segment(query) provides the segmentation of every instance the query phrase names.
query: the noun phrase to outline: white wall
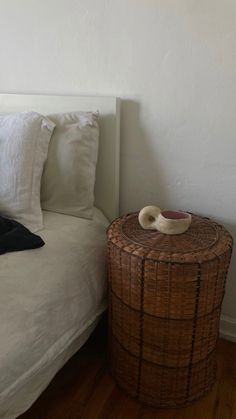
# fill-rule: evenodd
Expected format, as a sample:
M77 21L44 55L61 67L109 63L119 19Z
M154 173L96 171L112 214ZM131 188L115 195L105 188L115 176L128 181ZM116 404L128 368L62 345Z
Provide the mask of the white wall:
M0 92L84 93L117 95L124 99L122 104L121 185L121 212L136 210L151 203L170 208L180 208L210 216L223 223L236 234L236 57L236 2L231 0L33 0L0 0L0 27ZM223 310L229 322L236 317L236 284L235 280L236 262L235 256L231 268Z

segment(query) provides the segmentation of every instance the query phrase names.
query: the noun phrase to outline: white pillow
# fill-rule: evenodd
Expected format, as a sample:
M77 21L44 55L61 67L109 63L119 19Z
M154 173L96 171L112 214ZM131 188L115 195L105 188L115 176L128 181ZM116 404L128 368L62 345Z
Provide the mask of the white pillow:
M89 112L71 112L69 113L55 114L47 116L56 124L50 143L47 160L42 178L41 199L41 204L43 209L84 218L91 219L93 215L94 193L95 173L97 160L99 135L98 114Z
M55 125L49 119L34 112L21 112L23 113L0 114L0 214L13 219L21 223L34 232L43 227L42 214L40 203L40 185L43 168L47 155L49 142Z

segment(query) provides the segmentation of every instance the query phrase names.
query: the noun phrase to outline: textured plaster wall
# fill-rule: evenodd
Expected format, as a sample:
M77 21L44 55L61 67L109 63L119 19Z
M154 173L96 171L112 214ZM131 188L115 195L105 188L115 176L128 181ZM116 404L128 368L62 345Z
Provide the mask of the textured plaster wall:
M223 223L236 235L236 2L232 0L40 0L1 0L0 23L0 92L77 93L115 95L122 97L121 128L121 212L136 210L149 203L168 208L180 208L210 216ZM224 312L230 320L236 317L236 259L234 255L224 303Z

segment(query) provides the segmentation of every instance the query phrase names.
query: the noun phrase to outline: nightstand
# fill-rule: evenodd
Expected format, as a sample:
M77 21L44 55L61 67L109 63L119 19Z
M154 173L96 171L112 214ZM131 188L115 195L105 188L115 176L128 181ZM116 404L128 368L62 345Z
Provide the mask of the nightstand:
M107 233L108 247L109 293L109 350L111 371L118 385L132 396L147 404L160 407L173 407L184 406L199 398L212 388L215 380L216 364L215 352L218 336L221 305L224 293L225 282L232 252L232 238L226 229L209 219L193 215L191 226L184 234L171 236L162 234L157 231L145 230L139 225L137 212L116 219L110 226Z

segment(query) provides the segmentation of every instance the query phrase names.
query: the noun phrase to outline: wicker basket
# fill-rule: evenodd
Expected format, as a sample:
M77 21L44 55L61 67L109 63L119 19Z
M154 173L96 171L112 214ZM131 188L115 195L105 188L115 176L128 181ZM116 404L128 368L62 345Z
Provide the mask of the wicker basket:
M174 407L186 405L202 396L211 389L215 379L216 366L215 351L219 327L220 309L224 293L225 281L232 251L232 237L223 227L208 219L193 215L191 226L186 233L176 236L167 236L156 231L144 230L139 226L137 214L129 214L114 221L108 229L109 297L110 362L112 372L118 384L131 395L148 404L161 407Z

